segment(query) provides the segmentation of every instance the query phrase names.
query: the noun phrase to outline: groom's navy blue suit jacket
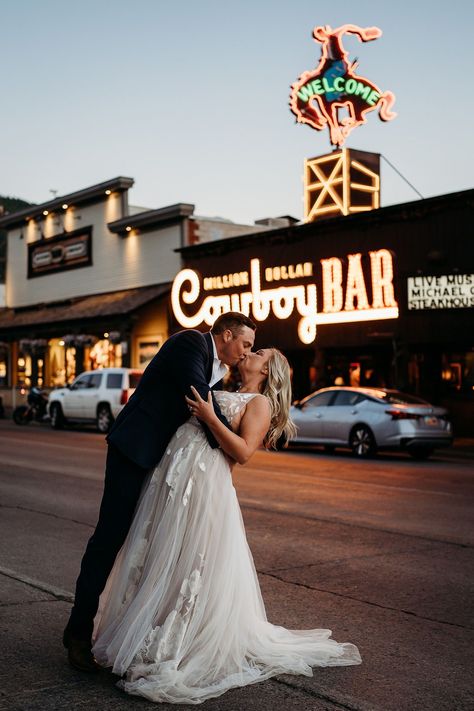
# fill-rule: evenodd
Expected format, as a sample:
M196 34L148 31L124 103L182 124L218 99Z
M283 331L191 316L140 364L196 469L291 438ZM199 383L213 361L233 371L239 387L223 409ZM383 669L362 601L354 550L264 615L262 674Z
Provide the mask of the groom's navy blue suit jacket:
M126 457L146 469L154 467L161 459L170 440L178 428L191 416L184 395L193 396L189 386L193 385L206 400L210 389L208 384L212 374L213 356L212 338L210 333L203 334L195 330L186 330L171 336L164 344L148 365L135 392L119 414L108 436L107 440L120 450ZM211 447L215 448L219 446L211 432L203 425L207 437ZM221 421L228 426L229 425L213 396L215 411Z

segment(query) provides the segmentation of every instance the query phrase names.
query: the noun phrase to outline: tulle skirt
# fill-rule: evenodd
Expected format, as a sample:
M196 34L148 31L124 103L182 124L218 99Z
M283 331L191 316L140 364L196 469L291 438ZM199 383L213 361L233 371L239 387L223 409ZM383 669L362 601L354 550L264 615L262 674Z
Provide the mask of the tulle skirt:
M228 463L221 450L210 448L199 425L192 419L177 431L159 465L147 477L127 540L117 558L101 599L95 623L93 652L98 662L123 677L119 684L127 693L142 696L154 702L196 704L220 695L230 688L254 683L282 673L312 676L312 667L353 665L362 662L357 647L349 643L338 643L330 638L330 629L288 630L268 622Z

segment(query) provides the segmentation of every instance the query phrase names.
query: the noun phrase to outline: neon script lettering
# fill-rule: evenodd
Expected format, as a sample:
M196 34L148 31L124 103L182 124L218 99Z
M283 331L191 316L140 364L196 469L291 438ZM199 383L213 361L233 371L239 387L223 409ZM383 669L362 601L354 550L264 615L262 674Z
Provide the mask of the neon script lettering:
M321 259L323 304L322 312L318 312L318 298L316 283L306 283L262 288L262 274L260 261L257 257L250 261L250 290L236 293L206 296L194 313L188 313L184 305L195 305L200 299L202 291L210 284L209 279L221 279L217 277L205 277L202 283L199 274L191 269L184 269L176 275L172 288L171 300L174 317L184 328L195 328L204 323L211 326L220 314L230 310L242 312L260 322L264 321L272 315L280 320L287 320L295 311L300 317L298 324L298 337L303 344L310 344L316 339L317 325L398 318L398 305L394 297L392 255L388 250L382 249L369 253L370 263L372 303L369 303L367 287L362 267L362 253L348 255L346 269L341 258ZM312 264L306 261L304 264L264 268L265 282L286 281L296 277L297 270L302 278L313 276Z

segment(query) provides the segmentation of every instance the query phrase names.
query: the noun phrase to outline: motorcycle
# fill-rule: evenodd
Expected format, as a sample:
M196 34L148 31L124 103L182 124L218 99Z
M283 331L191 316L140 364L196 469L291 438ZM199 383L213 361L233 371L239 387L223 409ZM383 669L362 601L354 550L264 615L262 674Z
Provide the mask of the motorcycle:
M27 396L27 405L22 405L15 408L12 415L13 421L18 425L25 425L33 421L42 422L46 419L47 411L48 395L36 386L33 386Z

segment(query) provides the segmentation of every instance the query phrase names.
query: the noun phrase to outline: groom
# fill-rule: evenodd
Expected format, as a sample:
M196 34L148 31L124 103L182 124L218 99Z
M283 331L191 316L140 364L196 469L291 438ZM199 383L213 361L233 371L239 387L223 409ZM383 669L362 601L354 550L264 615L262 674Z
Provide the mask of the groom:
M237 312L228 312L218 318L209 333L203 334L195 330L182 331L170 337L148 365L135 392L118 416L107 438L108 444L104 490L97 526L87 545L76 586L75 601L62 641L68 650L68 659L72 666L85 672L94 672L100 668L94 660L91 650L91 640L94 618L97 612L99 599L118 553L128 533L145 475L159 463L170 440L176 431L191 415L184 397L191 394L190 386L194 385L203 399L207 399L209 390L220 385L227 366L235 365L249 353L254 343L256 325L247 317ZM210 431L203 424L210 446L216 448L218 444ZM213 397L215 412L223 423L229 426L217 403Z

